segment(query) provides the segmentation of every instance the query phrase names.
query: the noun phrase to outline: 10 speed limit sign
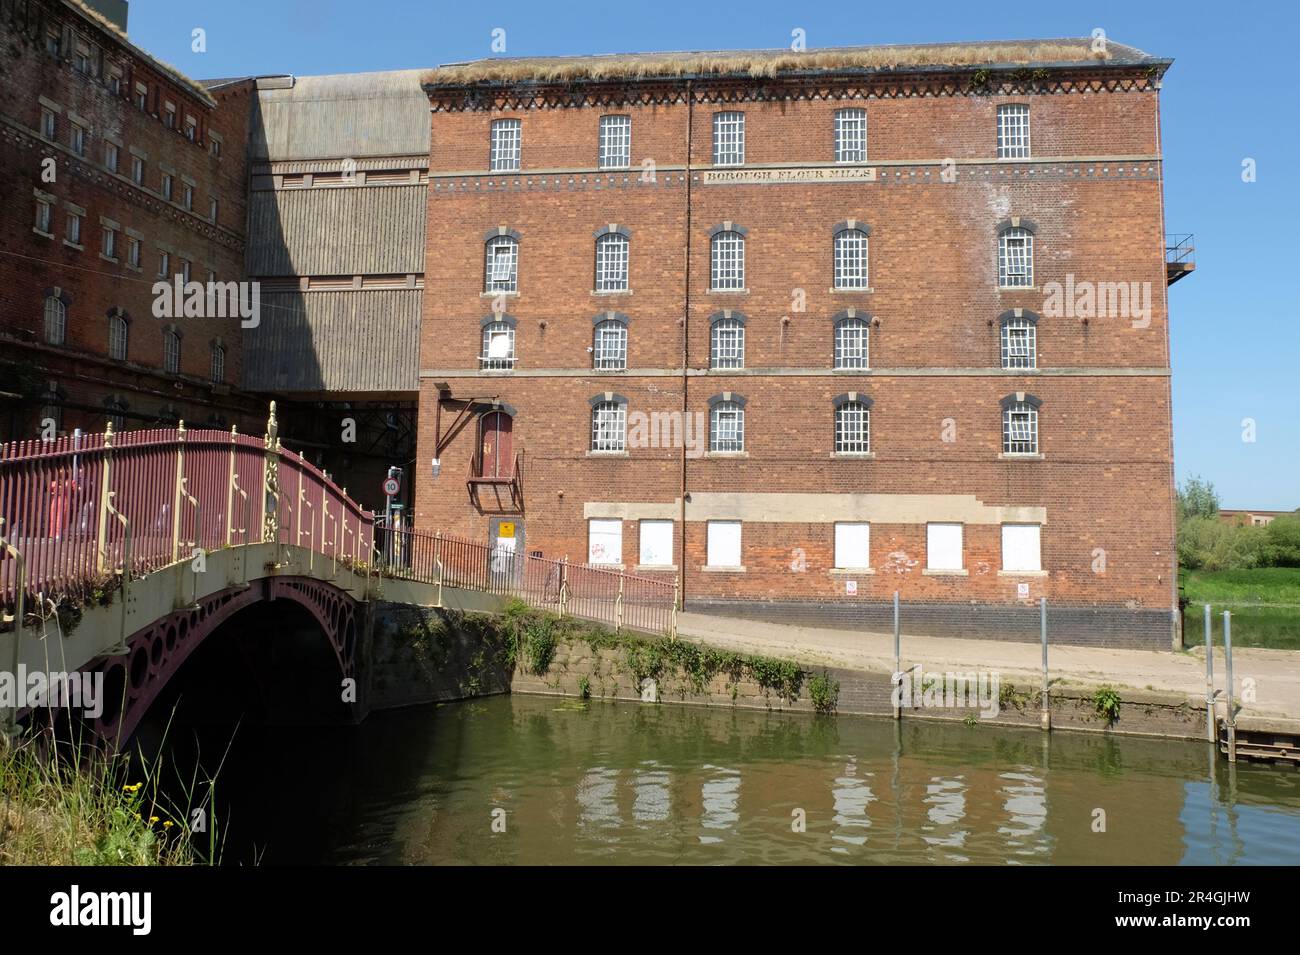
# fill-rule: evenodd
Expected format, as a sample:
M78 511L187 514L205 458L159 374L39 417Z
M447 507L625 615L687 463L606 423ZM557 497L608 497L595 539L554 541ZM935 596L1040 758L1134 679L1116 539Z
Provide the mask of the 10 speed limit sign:
M399 480L393 477L385 478L383 486L384 494L389 497L395 496L399 493L400 487Z

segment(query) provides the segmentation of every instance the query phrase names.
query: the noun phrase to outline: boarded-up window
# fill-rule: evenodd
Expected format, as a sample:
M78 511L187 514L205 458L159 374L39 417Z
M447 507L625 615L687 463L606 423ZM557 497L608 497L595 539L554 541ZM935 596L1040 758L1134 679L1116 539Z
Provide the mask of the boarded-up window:
M870 568L869 545L870 525L866 523L836 523L834 527L835 533L835 568Z
M670 566L673 562L673 534L674 522L670 520L642 520L639 524L640 548L639 563L644 566Z
M963 526L958 523L929 523L927 527L927 568L934 570L957 570L963 568L962 555L962 544Z
M1002 527L1002 557L1003 571L1036 572L1041 570L1041 525L1005 524Z
M741 521L709 521L707 525L707 565L713 567L741 567Z
M592 519L589 522L589 541L588 564L620 564L622 560L622 520Z

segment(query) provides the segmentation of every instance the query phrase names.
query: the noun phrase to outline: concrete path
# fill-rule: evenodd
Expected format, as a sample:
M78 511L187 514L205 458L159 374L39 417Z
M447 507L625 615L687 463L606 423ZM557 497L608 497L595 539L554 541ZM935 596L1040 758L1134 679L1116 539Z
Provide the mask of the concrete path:
M806 665L816 664L890 673L894 670L893 633L861 632L734 619L695 613L682 613L677 620L681 637L722 648L794 659ZM1205 651L1170 652L1054 646L1049 647L1050 679L1074 686L1110 686L1184 693L1196 702L1205 698ZM1041 680L1041 648L1039 644L904 635L901 642L903 668L919 663L927 670L946 671L986 669L999 671L1003 679L1037 685ZM1234 675L1239 701L1244 679L1255 680L1256 702L1243 704L1242 714L1265 719L1300 719L1300 652L1235 648ZM1224 691L1226 669L1222 648L1215 648L1215 688Z

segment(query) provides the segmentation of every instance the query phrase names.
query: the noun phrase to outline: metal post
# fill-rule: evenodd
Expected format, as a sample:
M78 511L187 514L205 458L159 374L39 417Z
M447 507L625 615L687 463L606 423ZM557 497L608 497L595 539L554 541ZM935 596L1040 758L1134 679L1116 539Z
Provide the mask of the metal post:
M678 619L679 604L681 588L681 577L679 573L674 579L674 587L673 600L670 612L670 622L669 635L671 640L675 641L677 637Z
M113 442L114 435L111 420L107 425L104 434L97 533L97 554L99 572L104 575L110 571L107 549L107 536L109 513L108 509L109 495L112 484Z
M267 429L265 436L264 467L264 481L261 517L262 541L272 543L278 543L279 535L279 521L278 508L280 493L278 481L279 448L278 425L276 414L276 403L271 401Z
M177 434L177 453L175 479L173 499L172 542L172 563L179 561L180 552L181 504L184 491L185 425L183 419L178 423Z
M565 617L567 602L567 555L560 564L559 601L559 618Z
M1226 675L1226 690L1227 708L1226 717L1228 758L1230 763L1236 763L1235 701L1231 637L1231 615L1230 611L1223 611L1223 626L1225 650Z
M17 682L20 662L20 652L25 612L26 567L25 558L16 546L9 543L3 536L3 518L0 518L0 551L8 554L15 561L15 607L14 622L12 634L13 646L11 676ZM13 706L5 708L2 727L5 734L11 738L17 735L18 729L17 717L18 709L16 697Z
M1215 718L1215 692L1214 687L1213 664L1212 625L1211 605L1207 603L1204 607L1204 639L1206 655L1206 722L1207 740L1212 743L1216 741Z
M236 476L237 426L231 426L231 442L229 456L226 519L226 532L225 537L226 547L232 546L233 540L234 518L233 510L236 491Z
M619 574L619 581L618 594L616 600L616 632L621 632L623 621L623 611L624 599L625 579L624 575Z
M899 591L894 591L893 596L893 618L894 652L895 659L894 678L900 682L894 685L901 687L901 681L903 677L901 666L901 636ZM892 715L895 720L901 719L901 708L898 697L898 693L891 689Z
M1047 597L1040 597L1040 622L1042 666L1041 711L1041 728L1046 731L1051 731L1051 718L1049 688L1048 648L1047 605Z

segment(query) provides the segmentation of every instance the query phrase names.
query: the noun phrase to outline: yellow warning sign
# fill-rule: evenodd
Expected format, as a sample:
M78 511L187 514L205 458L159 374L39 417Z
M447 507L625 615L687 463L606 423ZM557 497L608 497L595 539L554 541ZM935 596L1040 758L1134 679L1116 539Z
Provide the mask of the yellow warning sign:
M513 539L515 536L515 522L502 521L498 526L498 538Z

